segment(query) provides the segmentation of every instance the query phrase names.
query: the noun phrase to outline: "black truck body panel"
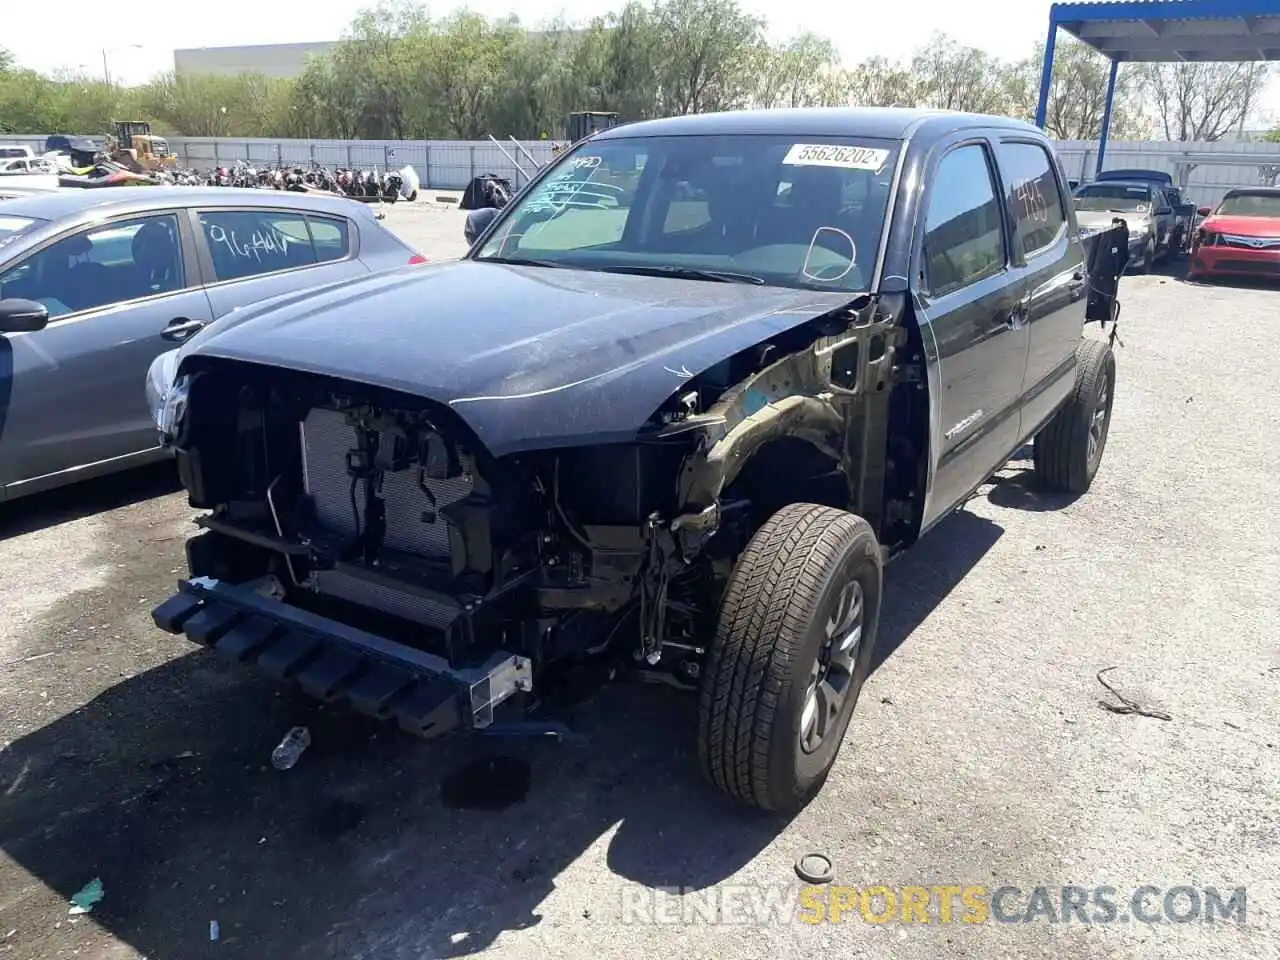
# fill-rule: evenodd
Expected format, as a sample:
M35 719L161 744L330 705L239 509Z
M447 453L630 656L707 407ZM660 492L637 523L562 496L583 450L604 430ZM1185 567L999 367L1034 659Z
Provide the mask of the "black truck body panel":
M889 556L906 547L959 505L1060 409L1075 387L1077 345L1086 321L1115 324L1115 287L1129 250L1126 228L1081 232L1064 175L1043 132L1018 121L940 111L844 109L756 111L644 121L599 132L541 171L491 222L462 261L390 271L239 311L202 332L184 348L178 375L193 386L173 441L192 504L213 510L187 548L193 578L154 613L158 626L373 716L391 717L421 736L491 724L494 706L531 691L547 666L621 645L639 662L697 666L723 565L768 512L793 501L823 503L861 514ZM865 137L900 142L879 244L863 290L823 290L482 261L476 255L537 185L593 143L701 134ZM1000 254L981 275L947 287L930 252L951 229ZM959 190L973 201L934 223ZM275 583L276 600L242 584L251 579Z
M296 297L264 313L214 326L187 354L273 365L346 379L419 395L455 409L494 457L522 450L628 440L680 383L739 351L848 303L849 296L818 291L690 282L672 279L462 261L407 268L325 288L311 297Z

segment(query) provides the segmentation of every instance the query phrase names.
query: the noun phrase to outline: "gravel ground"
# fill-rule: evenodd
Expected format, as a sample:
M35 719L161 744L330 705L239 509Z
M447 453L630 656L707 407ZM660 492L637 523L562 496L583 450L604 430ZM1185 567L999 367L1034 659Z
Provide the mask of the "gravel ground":
M508 957L797 957L832 948L843 958L1005 957L1138 958L1280 957L1275 900L1280 869L1280 727L1274 710L1280 688L1280 520L1269 505L1280 461L1273 439L1280 414L1275 289L1194 286L1159 276L1126 278L1116 407L1108 453L1092 493L1072 503L1035 494L1018 462L890 569L878 663L826 791L790 823L742 813L702 786L692 756L692 703L660 688L613 688L583 706L573 721L585 738L566 744L449 743L427 746L308 702L155 630L147 614L179 577L190 511L166 467L109 479L13 505L0 516L0 744L0 954L17 958L429 958L491 952ZM906 924L765 922L628 923L624 904L646 903L652 889L685 886L697 897L796 896L795 858L815 848L832 857L839 885L1115 886L1121 906L1134 886L1247 888L1247 922ZM527 761L532 775L524 801L499 810L467 809L441 784L487 748ZM461 213L422 201L392 210L388 223L434 258L461 254ZM309 724L315 741L296 769L281 775L267 764L271 747L291 724ZM1096 672L1113 665L1108 678L1123 694L1171 720L1105 712ZM89 917L68 917L68 897L99 876L106 894Z

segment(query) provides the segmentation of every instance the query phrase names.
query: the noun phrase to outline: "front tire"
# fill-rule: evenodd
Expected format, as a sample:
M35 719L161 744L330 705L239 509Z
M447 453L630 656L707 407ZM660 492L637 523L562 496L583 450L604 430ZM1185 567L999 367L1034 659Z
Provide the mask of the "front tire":
M1076 351L1077 366L1075 388L1067 401L1034 439L1034 471L1041 483L1050 489L1079 495L1087 492L1096 474L1106 446L1114 401L1116 366L1113 350L1106 341L1087 339L1080 341Z
M735 798L766 811L791 814L809 802L827 780L869 669L878 626L883 580L883 557L875 533L865 519L830 507L802 503L787 506L772 516L751 539L729 577L699 696L698 745L701 766L713 784Z

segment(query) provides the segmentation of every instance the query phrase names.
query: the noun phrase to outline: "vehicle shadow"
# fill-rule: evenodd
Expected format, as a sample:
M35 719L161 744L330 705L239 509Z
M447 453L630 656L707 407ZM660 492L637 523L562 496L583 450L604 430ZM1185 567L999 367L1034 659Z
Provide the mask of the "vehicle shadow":
M539 924L539 905L555 892L556 878L618 825L607 844L609 869L639 887L706 887L728 878L776 838L786 821L737 808L702 784L692 752L693 702L663 687L620 686L578 710L573 729L584 739L559 743L491 738L422 744L391 728L322 706L198 651L111 687L85 706L15 741L0 754L0 847L15 864L67 899L96 876L106 890L91 919L144 956L345 957L458 956L482 951L501 933ZM57 907L58 917L5 917L6 927L21 927L30 955L55 955L65 944L53 924L67 914ZM267 758L283 732L296 723L309 727L313 744L293 770L277 772ZM567 908L607 925L620 909L611 897ZM219 921L219 942L208 940L212 920Z
M1186 275L1190 260L1187 255L1168 256L1165 260L1155 263L1150 275L1170 279L1185 280ZM1120 294L1123 298L1123 286Z
M1280 289L1280 282L1276 278L1261 276L1256 277L1244 275L1222 275L1196 280L1191 280L1184 277L1180 278L1185 284L1196 287L1251 290L1273 290Z
M1003 535L1004 531L998 524L962 509L947 518L886 569L884 595L876 648L872 657L871 672L875 672L905 643L928 615L941 603Z
M0 848L15 865L67 899L94 877L101 877L106 897L93 910L92 921L145 956L288 958L375 956L380 959L466 956L486 950L502 933L533 927L544 921L599 924L599 943L611 936L622 910L616 883L591 883L599 862L581 855L605 843L607 868L640 894L656 888L702 889L728 879L776 839L788 821L735 806L703 783L695 759L693 698L662 687L617 684L578 706L568 718L576 736L566 741L461 739L422 744L392 728L319 704L205 652L192 652L110 687L84 706L17 739L0 754ZM997 524L961 510L889 567L875 669L897 650L1004 532ZM5 927L21 927L29 955L55 955L68 946L64 906L54 916L4 918ZM313 744L291 771L279 772L267 760L281 734L296 723L309 727ZM100 653L71 651L49 668L81 673ZM219 939L210 942L209 921L218 921Z
M980 492L991 504L1005 508L1033 512L1051 512L1063 509L1079 499L1081 495L1048 490L1036 481L1032 464L1033 444L1027 443L1014 454L999 473L990 478L984 493Z
M8 538L45 529L56 525L179 491L181 487L173 462L163 461L119 473L83 481L0 504L0 542Z

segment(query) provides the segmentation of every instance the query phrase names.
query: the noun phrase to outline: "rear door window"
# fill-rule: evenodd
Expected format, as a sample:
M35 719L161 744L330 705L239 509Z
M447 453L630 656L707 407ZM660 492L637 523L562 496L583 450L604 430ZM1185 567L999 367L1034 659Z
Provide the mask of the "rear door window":
M350 253L349 231L347 221L334 218L308 216L307 221L310 228L311 240L316 254L317 262L329 262L343 259Z
M293 211L249 210L205 210L198 213L201 230L208 245L216 281L221 282L280 272L345 259L351 252L350 223L342 218L315 216Z
M998 159L1010 209L1016 218L1016 241L1024 256L1030 258L1052 246L1065 230L1066 218L1056 171L1050 156L1041 144L1027 142L1003 142L998 145Z

